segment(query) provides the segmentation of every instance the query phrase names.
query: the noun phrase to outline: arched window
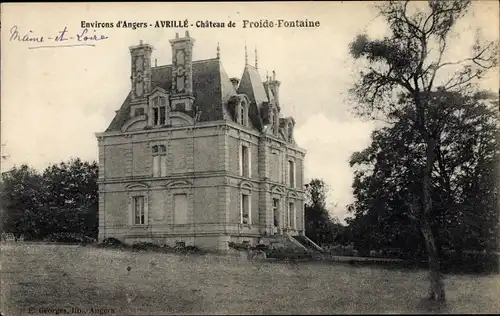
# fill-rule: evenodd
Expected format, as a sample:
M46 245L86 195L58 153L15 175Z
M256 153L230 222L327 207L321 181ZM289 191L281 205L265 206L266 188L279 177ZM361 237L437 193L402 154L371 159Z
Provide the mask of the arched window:
M152 147L153 163L153 176L156 177L162 177L166 176L166 146L164 145L156 145Z
M245 126L248 126L248 104L245 102L241 102L238 107L238 123L239 123Z

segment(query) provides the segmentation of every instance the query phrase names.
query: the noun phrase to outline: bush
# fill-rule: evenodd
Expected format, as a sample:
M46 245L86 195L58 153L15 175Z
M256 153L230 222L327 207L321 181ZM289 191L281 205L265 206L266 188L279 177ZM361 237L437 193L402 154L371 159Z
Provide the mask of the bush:
M140 242L132 244L132 248L134 250L140 251L155 250L159 250L161 247L159 245L151 243L152 242Z
M263 252L269 251L269 247L264 244L258 244L254 247L251 247L250 250L254 250L265 251Z
M232 248L238 250L249 250L251 247L252 246L248 243L241 243L229 242L228 244L230 248Z
M56 233L46 236L43 240L43 241L48 242L52 242L73 243L79 243L83 244L94 243L95 239L92 238L78 233Z
M358 251L356 249L355 250L353 245L333 245L324 250L332 255L337 256L356 256L358 255Z
M285 260L290 259L303 259L307 258L308 259L312 258L311 254L305 250L301 250L292 248L284 247L280 247L278 248L268 248L266 252L266 257L268 258L272 258Z
M119 240L115 238L111 237L103 240L103 242L98 246L105 247L117 248L120 247L125 247L125 244L124 244Z

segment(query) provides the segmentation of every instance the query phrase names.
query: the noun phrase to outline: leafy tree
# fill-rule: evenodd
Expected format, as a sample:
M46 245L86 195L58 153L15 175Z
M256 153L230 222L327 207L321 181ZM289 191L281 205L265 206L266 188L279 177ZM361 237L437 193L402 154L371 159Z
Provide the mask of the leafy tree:
M383 39L370 39L365 35L359 35L350 45L351 55L357 59L364 59L367 63L366 70L360 73L360 79L354 86L350 93L358 102L356 109L360 116L376 117L380 116L393 120L401 119L409 126L416 137L420 139L422 146L420 153L423 157L419 173L421 184L418 195L414 199L412 208L416 209L417 224L423 235L429 261L430 290L429 299L445 301L445 291L440 271L440 266L435 236L431 226L435 215L432 194L432 177L437 156L436 150L445 118L428 123L432 114L431 104L436 107L443 106L450 99L431 93L438 91L459 91L464 94L476 92L478 82L487 70L496 66L498 59L498 44L477 39L473 45L471 57L456 61L445 61L449 47L451 32L456 22L466 14L470 6L470 1L428 1L425 6L422 2L392 1L378 5L379 12L389 25L391 34ZM445 72L446 68L457 70L450 75ZM435 97L439 98L430 102Z
M458 93L437 92L452 98L455 102L438 108L432 119L442 117L444 113L450 113L444 126L436 150L437 156L432 177L433 220L431 227L436 236L438 252L444 247L453 249L459 254L464 249L484 250L491 251L495 249L498 211L496 204L498 200L498 186L494 181L495 175L491 172L497 164L500 156L496 140L499 131L497 117L494 108L474 98L461 98ZM350 227L353 231L353 240L358 248L378 249L391 246L405 251L406 255L419 254L424 244L418 233L417 211L414 206L422 188L418 182L424 158L421 152L422 142L411 133L411 128L402 120L394 125L374 132L371 146L363 151L353 154L350 163L357 168L353 185L356 202L349 208L355 217L350 222Z
M1 202L2 216L1 221L3 226L1 231L11 232L17 235L37 236L39 233L39 227L44 225L40 215L40 207L43 197L40 190L42 179L41 175L31 168L26 165L14 168L9 171L2 173L1 190Z
M328 188L325 182L320 179L312 179L309 183L305 185L306 189L305 217L306 227L306 235L318 244L333 243L341 228L340 225L335 223L331 217L326 207L326 196Z
M47 231L52 233L56 232L79 233L83 233L93 237L97 236L98 221L97 223L98 205L97 185L98 171L98 167L96 162L91 163L83 162L79 159L75 159L68 162L62 162L57 165L53 165L44 170L43 176L44 180L43 184L46 195L44 206L45 212L49 213L51 221L47 224Z
M2 178L2 206L4 230L18 234L22 234L31 239L41 239L51 234L58 233L72 233L81 234L95 238L97 237L98 223L98 192L97 188L98 168L96 162L83 162L79 159L75 159L68 162L63 162L50 166L41 174L25 165L3 174Z

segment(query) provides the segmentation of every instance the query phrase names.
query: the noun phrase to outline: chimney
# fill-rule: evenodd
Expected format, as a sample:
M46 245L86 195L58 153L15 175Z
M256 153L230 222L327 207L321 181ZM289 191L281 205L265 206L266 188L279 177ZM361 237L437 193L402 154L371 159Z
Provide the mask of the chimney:
M277 80L276 79L276 74L274 70L273 70L271 79L268 83L269 88L273 94L276 101L279 105L279 89L281 82Z
M185 109L185 111L191 111L194 102L193 87L192 58L193 48L195 40L189 36L189 32L187 30L184 37L180 38L177 32L176 34L176 38L171 40L170 41L172 48L172 85L171 89L172 97L172 107L176 108L179 104L181 109Z
M132 102L136 101L139 102L146 99L147 95L151 92L151 55L154 48L150 45L146 44L145 45L141 39L139 45L129 47L130 52L131 56L131 80Z
M235 90L237 90L239 85L239 79L234 77L232 78L230 78L230 82L232 83Z

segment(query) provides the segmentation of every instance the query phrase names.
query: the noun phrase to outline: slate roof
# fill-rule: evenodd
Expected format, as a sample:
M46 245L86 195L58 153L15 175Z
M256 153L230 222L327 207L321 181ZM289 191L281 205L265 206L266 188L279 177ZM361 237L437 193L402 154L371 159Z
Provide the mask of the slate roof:
M264 88L260 75L255 67L250 65L246 65L240 82L238 88L237 92L240 94L246 94L252 103L253 101L260 108L263 103L269 101Z
M226 101L232 96L237 94L219 59L215 58L205 60L193 61L192 67L193 73L193 91L195 99L194 108L198 108L201 112L199 121L211 121L229 119L229 114L225 105ZM167 91L171 91L172 79L172 65L152 67L152 83L151 92L157 87L160 87ZM106 131L119 131L125 122L129 119L130 107L130 92L129 94L116 114Z

